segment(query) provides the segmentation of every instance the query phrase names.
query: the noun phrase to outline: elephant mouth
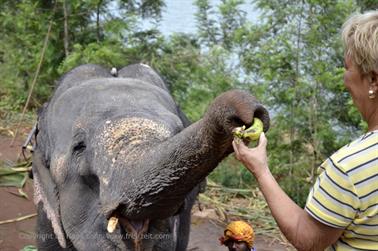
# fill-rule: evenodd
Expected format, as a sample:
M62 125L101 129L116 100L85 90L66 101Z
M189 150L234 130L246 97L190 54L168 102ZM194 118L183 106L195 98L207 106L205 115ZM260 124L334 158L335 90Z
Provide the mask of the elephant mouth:
M135 250L141 250L142 240L146 237L144 237L148 230L149 226L149 219L137 220L128 219L128 218L124 216L119 212L122 211L117 209L110 214L109 215L107 225L107 229L108 233L113 233L118 226L121 232L123 241L132 241L134 246Z

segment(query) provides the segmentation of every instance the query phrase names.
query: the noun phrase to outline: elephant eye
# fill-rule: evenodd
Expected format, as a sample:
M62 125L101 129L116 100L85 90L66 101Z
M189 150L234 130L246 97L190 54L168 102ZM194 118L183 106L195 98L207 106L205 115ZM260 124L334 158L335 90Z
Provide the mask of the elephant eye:
M73 163L77 168L78 171L80 175L84 176L89 174L89 168L87 160L85 156L85 154L83 154L86 149L86 146L84 142L83 141L79 141L72 149L72 159Z
M72 150L72 153L75 154L81 154L86 148L85 143L82 141L81 141L76 144L75 145Z
M78 129L75 133L73 137L73 141L72 154L77 155L83 153L86 148L85 140L86 138L86 134L84 130L82 129Z

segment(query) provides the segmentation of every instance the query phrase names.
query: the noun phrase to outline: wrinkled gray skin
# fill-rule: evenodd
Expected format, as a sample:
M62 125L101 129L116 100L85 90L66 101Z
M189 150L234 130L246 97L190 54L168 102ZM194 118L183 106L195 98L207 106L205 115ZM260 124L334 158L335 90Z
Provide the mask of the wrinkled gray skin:
M38 208L38 250L147 250L177 251L186 250L189 237L190 211L199 190L199 185L221 160L232 152L232 129L243 124L250 125L255 115L263 120L265 132L269 126L269 117L267 111L248 93L237 90L228 91L215 99L202 119L191 125L177 106L159 75L147 66L139 64L126 67L120 70L117 77L112 76L109 71L95 65L84 65L76 68L62 77L52 98L39 112L38 127L35 150L33 156L33 170L35 193L35 202ZM118 216L119 222L113 234L106 231L110 216Z

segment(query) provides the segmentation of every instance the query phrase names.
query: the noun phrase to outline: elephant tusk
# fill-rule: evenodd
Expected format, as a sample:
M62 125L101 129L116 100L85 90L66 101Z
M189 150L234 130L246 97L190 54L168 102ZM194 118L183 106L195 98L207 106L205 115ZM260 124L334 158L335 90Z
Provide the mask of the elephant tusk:
M107 227L107 231L110 233L113 233L116 228L116 227L118 223L118 218L114 216L113 216L109 219Z

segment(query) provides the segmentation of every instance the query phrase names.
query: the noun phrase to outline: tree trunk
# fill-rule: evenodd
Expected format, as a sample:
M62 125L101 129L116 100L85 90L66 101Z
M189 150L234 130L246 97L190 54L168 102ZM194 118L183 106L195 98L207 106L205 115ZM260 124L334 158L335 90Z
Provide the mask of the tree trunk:
M99 0L98 4L97 5L96 19L96 23L97 39L98 44L100 41L100 10L103 0Z
M297 90L297 86L300 74L300 62L301 38L302 20L302 16L303 15L299 14L299 19L297 27L297 31L296 52L295 73L295 78L293 82L293 86L292 87L294 92L294 96L291 103L291 112L290 116L291 116L290 122L291 120L290 127L290 154L289 159L290 163L289 168L289 176L293 176L294 162L294 150L292 142L294 141L295 137L295 127L296 107L298 104ZM302 1L302 5L303 7L303 3Z
M67 4L67 0L63 0L63 4L64 18L64 43L65 57L67 58L69 54L69 42L68 25L68 17Z

